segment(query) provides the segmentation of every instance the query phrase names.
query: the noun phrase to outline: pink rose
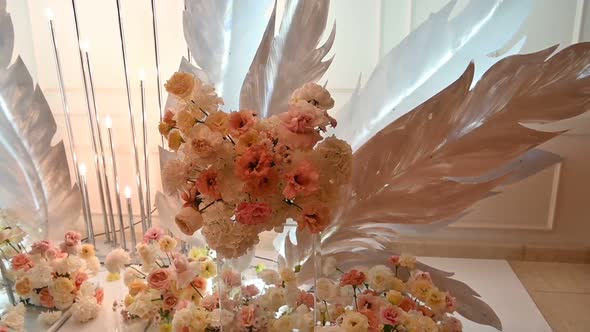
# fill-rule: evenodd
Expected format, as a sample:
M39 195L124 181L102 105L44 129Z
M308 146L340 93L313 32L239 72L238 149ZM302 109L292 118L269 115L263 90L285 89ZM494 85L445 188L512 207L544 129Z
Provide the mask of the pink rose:
M157 241L166 233L161 228L157 227L153 227L149 229L145 232L144 239L144 243L148 243L151 241Z
M299 194L304 195L308 195L318 190L319 188L319 173L316 167L308 160L303 160L294 170L286 174L287 183L283 191L283 196L288 199L294 199Z
M221 194L219 189L219 185L218 174L216 170L212 168L210 168L205 171L201 172L197 179L196 184L195 184L199 192L211 198L212 199L217 200L221 198Z
M446 316L442 321L442 327L443 327L442 331L447 332L462 332L463 328L461 321L454 317L450 316Z
M294 103L289 105L288 111L278 115L284 127L293 133L300 134L304 134L316 131L316 128L326 124L326 122L322 112L305 101L304 103Z
M247 297L254 297L259 294L260 291L255 285L251 284L252 285L243 286L241 290L242 290L242 294Z
M150 287L159 290L164 291L169 287L171 280L171 274L169 270L160 268L151 272L148 276L147 280Z
M45 254L47 250L53 246L50 241L46 240L42 240L36 242L32 244L30 253L33 254L41 254L41 255Z
M395 266L399 265L400 261L400 256L396 255L391 255L388 260L391 265Z
M65 235L65 240L64 242L67 247L71 247L75 246L80 245L81 241L81 234L77 232L72 231L68 231Z
M250 305L246 306L243 306L240 311L239 316L240 321L240 325L244 327L252 327L255 323L256 319L254 306Z
M256 122L256 113L250 110L242 110L238 112L231 112L229 116L229 125L231 136L238 137L247 132Z
M192 281L192 284L193 286L201 291L202 291L206 290L207 286L207 280L204 278L196 276Z
M432 280L430 274L427 272L423 272L421 271L416 273L410 278L412 282L413 281L427 281L431 283L432 283Z
M46 255L47 259L52 260L56 258L58 254L58 250L54 247L49 247L45 252L45 257Z
M446 292L445 301L445 311L449 313L451 313L457 310L457 305L455 297L451 296L451 294L447 293Z
M241 277L240 273L230 270L224 270L221 274L221 278L226 285L231 288L237 287L241 285Z
M366 275L362 272L355 269L354 269L349 272L345 273L341 278L340 282L340 286L342 287L347 285L356 286L362 285L363 283L366 279Z
M33 267L33 263L29 255L25 253L19 253L12 258L11 263L12 269L17 270L22 270L26 271Z
M367 309L361 309L360 308L359 313L363 314L367 318L369 325L369 332L378 332L379 330L380 321L374 311Z
M53 298L49 291L50 290L46 287L39 292L39 299L41 306L43 306L48 308L52 308L55 306Z
M321 232L326 229L331 222L331 210L326 206L320 203L313 202L304 206L300 216L296 221L297 221L299 229L303 229L307 227L312 234L316 234Z
M237 221L243 224L250 225L256 225L265 223L268 220L272 213L272 210L268 204L264 203L241 202L238 207L235 213Z
M164 296L163 302L163 306L164 310L171 310L175 308L178 302L178 300L175 296L170 293L166 293Z
M86 273L82 272L77 272L79 273L76 273L74 280L76 288L79 289L82 284L87 280L88 280L88 276Z
M312 308L314 307L314 294L303 291L300 291L299 295L297 299L297 306L302 305L304 305L311 309Z
M217 292L213 293L213 294L206 296L201 300L200 305L204 308L209 311L213 311L213 310L218 308L219 306L219 297Z
M400 318L401 320L402 313L399 308L396 307L392 305L389 304L381 308L380 313L381 322L384 324L394 326L400 323Z
M189 307L189 305L193 302L186 300L180 300L182 301L178 301L178 302L175 309L177 310L181 310L185 308Z

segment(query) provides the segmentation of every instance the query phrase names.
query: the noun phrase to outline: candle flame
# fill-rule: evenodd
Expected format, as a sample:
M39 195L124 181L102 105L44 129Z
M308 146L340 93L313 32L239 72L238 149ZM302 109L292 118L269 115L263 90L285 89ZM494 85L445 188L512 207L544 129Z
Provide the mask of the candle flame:
M45 10L45 15L48 20L52 20L54 18L54 14L52 10L53 9L47 8Z
M144 68L141 68L139 71L139 77L140 81L145 81L145 72Z
M88 52L90 47L90 44L88 40L87 39L80 41L80 49L84 52Z
M131 198L131 188L128 186L126 186L124 190L125 197L129 199Z
M112 118L110 116L106 116L104 120L106 128L111 129L112 127Z
M79 166L79 172L81 176L85 176L87 172L87 168L85 164L83 163L82 162Z

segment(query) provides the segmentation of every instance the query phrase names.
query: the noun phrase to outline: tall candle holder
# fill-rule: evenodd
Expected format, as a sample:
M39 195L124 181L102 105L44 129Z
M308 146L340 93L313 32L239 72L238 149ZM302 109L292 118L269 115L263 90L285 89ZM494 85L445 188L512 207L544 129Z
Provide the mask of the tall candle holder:
M143 187L141 179L141 175L139 158L139 154L137 146L132 104L131 91L128 71L126 47L124 30L123 27L120 0L116 0L116 5L120 37L124 71L128 105L128 109L131 131L134 156L135 161L136 181L140 206L140 213L142 221L146 219L146 211L144 203L143 191Z
M156 79L158 103L160 121L163 117L163 109L161 93L161 85L160 62L159 45L157 27L157 16L155 0L151 0L152 18L152 26L154 42L155 63L156 67ZM164 140L163 136L161 136L161 146L165 147ZM150 227L151 225L151 218L150 220Z
M81 186L83 202L83 206L84 214L87 216L86 221L87 235L88 239L92 245L95 245L95 238L90 209L86 178L87 169L85 164L81 163L79 167L79 172L81 180L80 184Z
M127 250L127 246L126 239L124 229L125 229L123 219L121 203L120 190L117 169L116 163L116 159L112 136L112 120L110 116L105 117L105 127L107 128L108 140L110 148L111 154L113 177L115 184L116 203L119 219L120 233L122 248Z
M94 84L91 66L88 52L85 52L85 59L88 72L89 84L93 105L95 125L97 130L100 155L100 160L103 172L105 195L109 217L109 229L111 233L111 243L113 247L118 246L118 242L117 237L114 216L109 181L107 173L106 150L104 146L101 132L100 119L96 102ZM107 228L105 228L105 232L107 232Z
M133 220L132 204L131 197L131 188L128 186L126 186L124 191L126 199L128 212L129 225L130 229L131 237L131 252L135 252L137 244L134 221Z
M78 168L78 160L76 148L72 130L69 107L67 97L65 93L65 88L63 80L63 76L59 54L56 43L55 33L53 23L53 13L50 9L46 9L45 14L48 20L52 46L58 81L58 86L60 94L64 115L66 127L66 131L69 143L70 153L72 160L74 173L76 181L80 184L81 180ZM89 223L88 217L84 212L83 216L86 224Z
M149 160L148 156L149 152L148 140L147 125L147 115L145 101L145 87L144 89L145 73L143 69L139 73L140 78L141 106L143 139L144 169L146 197L147 219L147 225L142 219L142 230L144 234L147 230L147 226L152 227L152 220L150 211L151 207L151 192L150 181Z

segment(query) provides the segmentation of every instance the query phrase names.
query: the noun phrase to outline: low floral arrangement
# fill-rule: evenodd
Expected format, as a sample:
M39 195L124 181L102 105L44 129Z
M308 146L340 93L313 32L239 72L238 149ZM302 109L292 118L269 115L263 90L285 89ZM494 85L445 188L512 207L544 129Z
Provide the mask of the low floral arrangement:
M347 143L333 136L325 138L321 135L330 127L336 127L336 122L327 112L335 104L329 92L317 84L307 83L293 93L285 113L265 119L258 118L256 110L243 110L227 113L219 109L223 102L217 95L213 87L204 83L190 73L177 72L166 82L166 89L176 101L175 107L166 112L159 126L160 133L167 138L169 149L178 152L178 158L167 163L164 168L162 178L164 191L169 194L180 193L185 205L176 217L176 223L182 232L190 236L201 228L209 247L225 258L239 257L259 242L259 233L272 230L280 231L287 218L295 220L300 228L306 228L312 233L319 233L331 223L333 211L340 202L342 192L351 178L352 150Z
M137 245L136 250L140 264L130 264L131 260L129 253L121 249L115 249L106 256L105 266L109 273L108 280L112 281L120 278L122 272L124 284L128 289L128 293L123 300L121 313L125 321L136 318L152 321L160 325L163 330L170 325L177 310L193 304L199 304L206 294L210 286L210 279L217 275L217 266L209 255L209 250L205 249L194 248L186 255L180 254L177 240L165 234L162 229L155 227L147 231L142 242Z
M52 310L41 315L40 320L50 325L61 316L61 311L69 309L74 319L80 322L86 322L96 317L100 310L104 295L104 291L89 279L100 270L100 262L95 255L94 247L90 244L81 244L81 234L69 230L64 237L64 241L57 245L45 240L35 242L31 245L31 249L27 251L22 243L14 243L10 240L6 240L7 245L14 251L14 255L10 258L10 268L7 272L8 277L14 281L15 290L19 301L25 304L39 306Z
M324 274L331 275L340 274L339 282L334 282L329 278L319 278L316 285L322 326L331 325L321 331L370 332L390 332L420 331L429 332L462 332L462 323L451 315L458 308L455 299L452 295L437 288L428 273L417 270L415 256L390 256L388 265L377 265L367 270L354 269L345 273L337 268L334 260L328 260L324 267Z

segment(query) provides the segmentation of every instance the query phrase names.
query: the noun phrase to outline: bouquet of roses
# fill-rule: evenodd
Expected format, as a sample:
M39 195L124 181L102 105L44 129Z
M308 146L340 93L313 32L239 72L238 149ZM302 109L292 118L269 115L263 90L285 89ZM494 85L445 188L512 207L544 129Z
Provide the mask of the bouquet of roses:
M63 242L58 245L53 245L50 241L44 240L33 243L30 250L26 251L22 244L15 245L10 242L11 248L17 253L10 259L11 265L9 276L15 281L15 290L21 302L61 311L71 308L72 318L82 322L95 318L100 309L104 294L103 289L96 286L89 278L100 270L100 262L95 255L94 247L90 244L82 244L80 233L70 231L65 234ZM50 317L58 318L60 313L46 313L43 321L48 321Z
M328 278L319 278L316 287L318 300L323 304L318 304L321 315L322 325L331 325L324 331L368 332L393 332L419 331L430 332L462 332L462 323L451 315L457 308L455 298L435 286L429 274L415 269L416 259L411 256L392 256L389 260L390 267L383 265L377 265L367 270L355 269L345 273L336 268L335 262L328 260L324 267L324 272L329 275L340 273L340 280L337 284Z
M176 217L176 224L183 233L190 235L200 229L210 247L226 258L238 257L258 243L261 231L281 230L286 219L291 218L312 233L321 232L330 224L335 207L339 204L342 192L351 179L352 151L347 143L332 136L325 138L321 135L330 127L336 126L336 122L328 113L335 103L327 90L314 83L308 83L295 91L285 112L265 119L258 118L256 110L243 110L227 113L220 110L223 100L217 96L214 89L189 73L177 72L166 82L166 89L175 99L175 106L167 111L159 126L160 133L166 137L170 149L178 152L178 158L167 163L163 170L162 179L164 191L169 194L180 192L185 205Z
M162 229L155 227L148 230L144 236L143 242L137 245L136 250L140 265L130 264L131 260L129 254L121 249L117 249L108 254L105 261L105 268L110 272L108 279L112 281L120 278L121 271L123 271L123 282L129 290L123 302L124 308L121 312L125 320L136 318L154 321L164 327L170 324L179 308L184 308L192 304L199 304L206 294L209 287L209 280L217 275L217 266L209 256L209 249L192 248L186 256L178 252L178 241L169 235L165 235Z

